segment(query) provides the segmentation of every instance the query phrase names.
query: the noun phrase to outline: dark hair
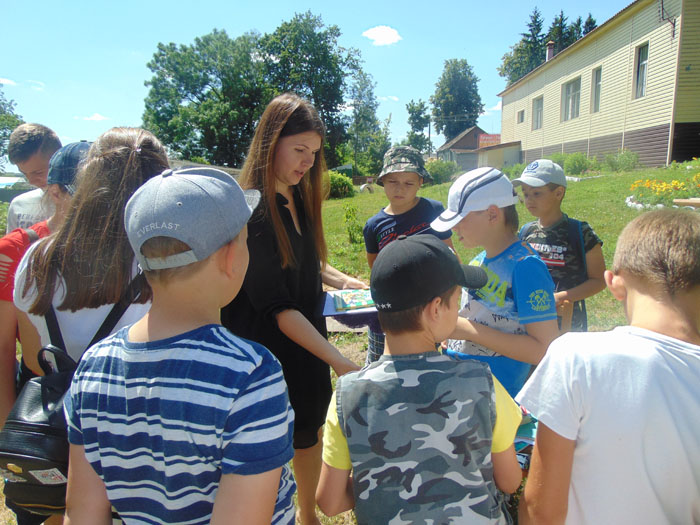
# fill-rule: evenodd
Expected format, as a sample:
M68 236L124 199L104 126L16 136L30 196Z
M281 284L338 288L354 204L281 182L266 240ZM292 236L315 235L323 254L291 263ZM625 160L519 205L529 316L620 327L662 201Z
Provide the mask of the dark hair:
M150 178L169 168L165 149L155 136L146 130L135 128L112 128L99 137L92 145L76 179L77 188L65 220L58 232L42 241L32 254L29 264L28 278L23 291L25 296L33 282L37 285L37 297L28 312L43 316L51 304L59 275L65 282L65 298L58 309L74 311L117 303L127 288L132 278L134 256L126 235L124 224L124 209L127 201L138 187ZM136 302L144 303L151 299L151 289L146 284Z
M257 126L242 172L239 182L244 189L256 189L261 192L264 205L262 209L271 220L277 243L283 268L295 265L291 244L276 205L276 193L275 175L273 170L275 150L280 138L310 131L318 133L321 138L321 146L313 166L298 184L302 199L308 227L313 231L314 242L317 254L322 264L326 263L327 249L324 236L321 211L322 203L329 191L325 180L326 166L323 151L323 143L325 136L325 128L315 108L307 101L292 93L286 93L273 99L266 108Z
M423 329L421 319L422 313L426 307L434 299L433 297L430 301L412 308L406 310L395 312L390 312L378 311L378 319L383 331L387 333L398 334L409 332L416 332ZM443 306L447 305L453 296L461 287L456 285L441 294L434 296L440 298Z
M9 138L7 153L9 160L14 164L18 164L27 160L38 152L49 158L59 149L62 147L61 141L53 130L40 124L30 123L26 123L20 125L14 129Z
M659 286L673 296L677 292L690 290L700 284L700 217L697 212L675 209L663 209L644 213L633 220L621 232L617 242L612 268L614 273L626 272L649 283Z
M512 205L502 208L504 216L505 221L505 225L511 229L513 233L517 233L519 229L519 217L517 212L516 205Z

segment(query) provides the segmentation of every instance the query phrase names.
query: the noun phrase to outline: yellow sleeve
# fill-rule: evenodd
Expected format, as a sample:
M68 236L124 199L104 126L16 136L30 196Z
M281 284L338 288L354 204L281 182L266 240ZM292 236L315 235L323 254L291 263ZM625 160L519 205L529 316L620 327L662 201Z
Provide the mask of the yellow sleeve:
M334 391L329 405L324 429L323 442L323 451L322 458L325 463L332 467L343 470L351 470L352 464L350 459L349 450L346 439L340 427L337 412L336 394Z
M502 452L508 449L513 443L515 435L522 419L522 411L498 380L493 376L496 405L496 422L494 426L491 451L495 453Z

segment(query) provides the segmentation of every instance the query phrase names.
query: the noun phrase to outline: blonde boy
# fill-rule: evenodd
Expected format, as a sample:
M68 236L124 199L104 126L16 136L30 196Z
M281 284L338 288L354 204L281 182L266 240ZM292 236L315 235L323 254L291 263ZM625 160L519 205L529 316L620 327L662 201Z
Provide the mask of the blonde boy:
M432 234L399 238L379 253L371 273L371 288L387 343L384 355L361 371L347 374L338 379L334 397L329 407L324 436L323 465L317 495L318 506L329 516L354 507L358 523L506 523L500 490L513 493L521 483L521 473L514 452L513 439L521 418L519 409L484 364L476 361L455 362L435 350L435 344L452 333L458 317L459 287L481 287L487 279L482 269L461 265L452 251Z
M450 231L436 232L430 228L431 221L444 211L444 206L438 201L423 197L418 197L417 193L425 180L430 181L431 177L425 167L421 152L409 146L396 146L389 149L384 156L382 170L377 179L377 184L383 187L389 204L366 221L363 232L368 263L371 270L379 252L401 235L409 236L424 233L429 233L444 241L453 250ZM378 326L371 326L368 335L368 346L367 363L374 362L382 355L384 347L384 335Z
M461 359L479 359L487 362L494 374L513 397L523 385L532 367L542 359L549 344L558 334L553 294L554 286L545 265L534 250L517 237L518 217L515 205L518 199L509 180L496 168L482 167L463 174L451 186L448 197L448 208L430 225L437 231L454 230L466 248L481 247L485 248L469 264L484 267L488 276L488 283L480 289L464 291L462 295L462 308L456 331L452 335L447 353Z
M539 220L524 225L519 234L520 238L530 244L539 254L546 265L555 284L555 300L559 312L569 309L571 331L587 331L587 317L585 299L603 290L605 286L603 275L606 267L602 251L602 242L587 222L578 221L569 217L561 211L561 205L566 192L567 182L563 169L557 164L547 159L540 159L531 163L526 167L521 176L513 181L514 187L521 186L525 205L530 213Z
M605 271L605 281L613 296L622 303L629 324L608 332L564 335L551 345L546 356L517 398L540 420L530 472L520 508L520 523L598 524L603 523L665 524L700 523L700 322L700 216L693 211L661 210L646 213L633 220L620 234L611 271Z
M210 168L191 168L174 172L170 170L147 181L130 199L125 209L125 225L129 240L154 294L151 309L144 318L92 347L83 355L65 404L71 442L66 524L111 524L111 503L125 522L243 524L294 523L293 499L295 484L286 464L292 457L293 415L279 363L263 346L237 337L219 324L221 308L238 294L248 265L247 222L260 198L258 191L243 192L229 175Z

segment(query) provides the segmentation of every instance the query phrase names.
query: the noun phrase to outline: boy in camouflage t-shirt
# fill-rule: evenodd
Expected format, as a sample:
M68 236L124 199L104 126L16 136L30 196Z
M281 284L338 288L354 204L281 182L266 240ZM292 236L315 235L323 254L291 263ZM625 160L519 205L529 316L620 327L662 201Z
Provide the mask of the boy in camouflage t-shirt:
M539 159L529 164L518 179L513 180L513 186L521 185L526 208L539 220L522 226L519 236L534 248L545 263L555 284L555 301L559 313L573 305L570 331L587 331L587 317L584 299L596 294L605 288L603 276L605 265L602 250L602 242L587 222L573 220L561 211L561 204L566 192L567 181L562 168L557 164L547 159Z
M435 344L446 338L456 326L459 304L459 286L479 288L486 283L486 274L482 268L460 265L458 259L444 243L432 235L423 234L410 237L401 236L378 254L371 275L371 289L387 343L384 356L361 371L347 374L338 379L325 426L322 472L317 492L317 502L324 513L332 515L354 508L358 523L473 523L504 524L511 520L503 508L501 490L512 493L520 486L521 474L512 442L521 419L520 410L484 363L476 361L455 361L435 350Z

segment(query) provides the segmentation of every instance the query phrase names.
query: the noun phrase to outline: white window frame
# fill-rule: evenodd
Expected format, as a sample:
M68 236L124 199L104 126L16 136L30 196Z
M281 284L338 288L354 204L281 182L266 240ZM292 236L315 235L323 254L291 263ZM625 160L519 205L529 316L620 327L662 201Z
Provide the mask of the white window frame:
M591 113L596 113L600 111L600 107L602 86L602 65L592 71L591 90Z
M581 82L581 78L580 76L562 85L562 106L561 121L568 121L577 118L580 113L580 102Z
M542 128L543 124L543 95L533 99L532 106L532 130L538 130Z
M518 124L523 123L525 119L525 111L524 109L517 112L516 120Z
M636 48L635 53L635 80L634 99L643 98L646 94L646 89L648 73L649 43L648 41Z

